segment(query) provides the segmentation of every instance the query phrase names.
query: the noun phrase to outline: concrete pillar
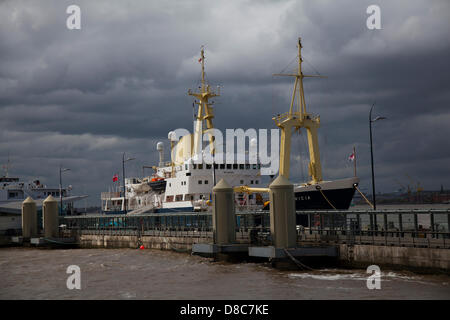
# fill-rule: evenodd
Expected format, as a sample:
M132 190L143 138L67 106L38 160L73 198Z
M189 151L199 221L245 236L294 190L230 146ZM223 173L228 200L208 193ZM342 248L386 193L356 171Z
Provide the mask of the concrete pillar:
M213 189L213 220L214 242L216 244L229 244L235 241L236 237L236 230L234 195L232 187L222 178Z
M44 237L47 238L58 237L58 204L56 200L50 195L44 200L42 209L43 213L43 219Z
M269 186L270 192L270 228L274 246L278 248L292 248L296 247L297 238L296 227L294 193L294 187L292 183L280 174Z
M22 236L26 238L37 237L37 210L35 201L31 197L27 197L27 198L22 204Z

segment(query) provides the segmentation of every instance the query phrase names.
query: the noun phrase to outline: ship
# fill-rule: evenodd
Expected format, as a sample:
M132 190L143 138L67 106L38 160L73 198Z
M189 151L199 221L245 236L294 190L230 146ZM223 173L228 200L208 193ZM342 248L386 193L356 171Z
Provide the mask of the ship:
M211 211L212 199L212 187L223 178L233 187L246 186L255 188L252 192L235 189L235 202L237 211L262 210L267 203L268 196L265 192L268 188L257 188L262 186L261 165L258 161L254 163L250 161L248 155L229 163L209 163L196 161L196 150L201 150L203 135L210 135L210 152L214 155L215 146L214 137L209 134L213 128L214 111L212 97L220 97L220 87L213 89L206 80L204 47L200 51L201 74L201 85L194 91L189 89L187 94L194 98L193 106L197 105L197 110L194 121L194 133L182 136L177 141L173 131L169 132L168 137L171 157L170 161L164 161L164 142L158 142L155 149L159 154L159 161L158 165L146 167L154 170L151 175L139 177L122 177L122 185L116 184L111 191L101 193L102 207L102 214L130 214L190 212Z
M60 215L78 215L77 209L74 206L74 202L85 199L88 195L71 195L72 187L70 186L66 188L62 187L49 187L41 182L38 178L28 182L22 181L18 176L9 176L8 171L9 165L9 161L5 168L5 172L0 178L0 234L12 234L20 233L22 226L22 221L21 217L22 211L22 203L27 197L31 197L36 203L38 214L42 213L42 203L48 196L52 196L58 199L58 204L60 207Z
M182 137L176 142L171 131L168 135L170 146L171 161L164 162L164 145L161 141L155 146L160 156L159 165L149 167L154 170L152 175L139 178L123 178L122 186L116 185L115 190L101 193L103 213L117 214L126 213L130 214L174 212L211 211L212 201L212 189L216 182L223 178L232 186L235 192L236 211L267 210L271 207L268 198L268 186L262 186L261 163L250 163L245 156L245 161L220 164L195 163L193 159L204 134L214 129L213 123L214 115L212 98L220 96L220 87L216 91L206 82L204 49L202 47L199 62L201 62L201 85L196 92L189 90L188 94L196 99L194 103L198 107L194 124L194 133ZM298 71L293 74L275 74L279 76L289 76L296 77L289 112L272 118L281 132L280 159L279 174L289 179L291 142L293 132L305 129L307 133L310 160L309 167L310 182L294 183L295 203L296 210L313 210L348 209L360 180L357 176L333 181L323 180L317 134L321 119L307 112L303 88L303 77L323 77L302 74L301 37L298 41ZM210 143L214 146L214 137L210 136Z
M311 114L307 112L303 83L303 78L326 78L321 75L305 75L302 71L302 63L303 61L301 51L302 47L301 38L298 38L297 48L298 50L298 65L297 72L286 74L274 74L274 76L287 76L295 78L294 86L289 111L283 114L279 114L272 118L281 131L280 160L280 166L279 173L289 180L290 172L290 158L292 133L306 131L308 143L309 159L308 173L311 179L309 181L301 183L294 183L295 205L296 210L319 210L348 209L350 205L360 180L357 176L331 181L323 180L317 132L320 125L320 117Z

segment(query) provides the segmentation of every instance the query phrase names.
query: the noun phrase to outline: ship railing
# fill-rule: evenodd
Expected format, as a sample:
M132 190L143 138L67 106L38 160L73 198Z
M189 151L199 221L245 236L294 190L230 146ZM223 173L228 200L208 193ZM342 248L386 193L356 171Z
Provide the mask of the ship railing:
M328 242L351 244L362 244L417 247L438 248L450 248L450 209L442 210L438 209L418 210L403 210L345 210L323 211L297 211L297 219L299 240L315 242Z
M104 200L110 200L112 198L117 198L122 197L123 192L101 192L101 199Z

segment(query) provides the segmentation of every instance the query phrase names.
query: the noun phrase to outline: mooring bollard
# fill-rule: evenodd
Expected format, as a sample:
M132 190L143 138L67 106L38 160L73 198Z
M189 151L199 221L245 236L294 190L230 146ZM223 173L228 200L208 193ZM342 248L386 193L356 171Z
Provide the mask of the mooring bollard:
M213 220L214 242L216 244L230 244L236 240L236 233L235 229L236 225L235 218L234 193L232 187L222 178L213 189Z
M43 220L44 234L45 238L54 238L58 237L58 204L56 200L50 195L44 200L42 209L43 211Z
M35 201L31 197L27 197L25 201L23 201L22 206L22 236L25 238L37 237L37 210Z
M297 240L295 212L294 191L294 187L292 183L280 174L269 186L270 192L270 228L273 241L273 245L277 248L292 248L296 247Z

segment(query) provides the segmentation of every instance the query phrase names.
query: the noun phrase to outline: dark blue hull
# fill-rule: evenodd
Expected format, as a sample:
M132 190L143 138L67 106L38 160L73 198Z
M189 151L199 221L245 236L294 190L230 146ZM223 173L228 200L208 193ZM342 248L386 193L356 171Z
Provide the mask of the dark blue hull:
M345 210L349 208L355 192L355 188L351 187L351 188L338 189L322 190L323 194L318 190L311 191L295 192L295 204L296 210L331 210L335 209L328 203L330 202L336 209Z

